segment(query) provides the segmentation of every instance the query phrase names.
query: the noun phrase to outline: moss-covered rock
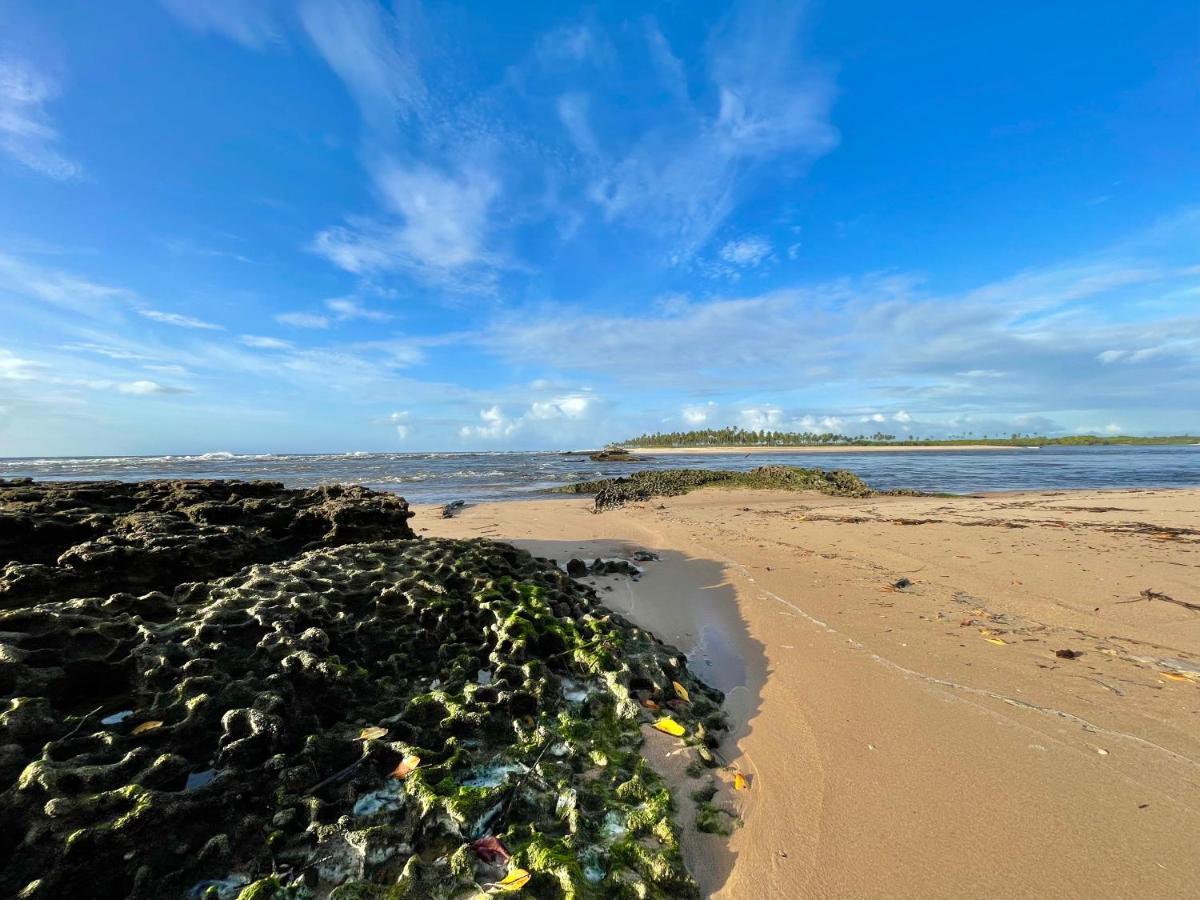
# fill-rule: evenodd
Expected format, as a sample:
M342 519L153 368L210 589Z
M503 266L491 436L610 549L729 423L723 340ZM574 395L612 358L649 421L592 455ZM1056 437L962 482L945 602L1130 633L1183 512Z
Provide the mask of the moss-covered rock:
M595 510L601 511L633 502L643 502L655 497L680 495L704 487L716 487L819 492L836 496L869 497L873 492L856 474L843 470L827 471L819 469L782 466L763 466L747 472L723 470L685 469L643 470L624 477L576 483L555 489L559 492L595 495Z
M122 589L103 596L61 596L16 602L0 613L0 675L10 689L0 712L0 744L5 750L0 796L7 818L0 844L0 893L7 896L194 897L457 897L504 876L471 849L474 840L495 835L532 875L526 891L534 897L691 896L696 890L682 864L669 792L640 756L646 699L668 707L697 745L718 721L722 696L691 677L679 653L599 605L594 593L554 567L508 545L484 541L399 539L327 547L328 535L370 528L371 514L337 508L314 549L250 565L223 577L156 585L148 594ZM254 509L275 522L270 492L248 488L239 512L202 500L221 491L205 486L188 517L255 530ZM86 521L87 501L107 510L146 492L124 486L72 494L70 516ZM56 589L99 583L63 575ZM685 684L692 702L677 701L670 682ZM419 756L418 768L397 776L398 762ZM9 528L6 547L22 545Z

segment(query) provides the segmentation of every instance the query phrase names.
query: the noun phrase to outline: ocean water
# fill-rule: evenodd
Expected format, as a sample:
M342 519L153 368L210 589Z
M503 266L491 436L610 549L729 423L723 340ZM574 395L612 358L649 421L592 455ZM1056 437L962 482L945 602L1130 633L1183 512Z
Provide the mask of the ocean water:
M977 451L927 451L864 453L794 453L660 456L633 463L594 463L587 457L556 452L286 454L243 455L219 452L188 456L42 458L0 458L0 477L29 476L39 480L120 480L206 478L268 479L298 488L333 483L354 483L401 494L413 502L431 502L536 499L548 488L582 480L611 477L639 469L683 467L746 470L766 463L852 470L876 489L904 488L955 493L1041 489L1172 487L1200 487L1200 445L1170 446L1055 447Z

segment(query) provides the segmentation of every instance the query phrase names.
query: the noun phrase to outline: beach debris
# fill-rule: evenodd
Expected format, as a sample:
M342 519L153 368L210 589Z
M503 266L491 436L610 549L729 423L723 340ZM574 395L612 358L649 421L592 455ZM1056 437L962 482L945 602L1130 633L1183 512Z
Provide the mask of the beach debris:
M1194 676L1190 677L1184 673L1168 671L1159 671L1159 676L1172 681L1183 682L1194 681Z
M369 726L363 728L354 740L363 741L376 740L385 737L388 733L388 729L380 726Z
M959 623L960 627L970 627L976 625L976 620L970 617L962 618Z
M466 502L460 499L451 501L442 506L441 511L442 518L453 518L459 512L466 508Z
M531 876L528 871L518 868L514 868L500 881L486 886L490 893L514 893L520 891L529 881Z
M482 861L490 865L506 865L510 859L510 855L499 839L490 835L478 839L471 844L471 848Z
M391 773L391 777L403 780L413 771L420 766L421 758L414 754L410 754L403 757Z
M659 704L652 699L647 698L641 701L641 705L645 708L651 710L657 710L661 708Z
M671 717L664 717L654 723L654 728L669 735L680 737L686 733L686 729Z
M903 590L912 586L913 582L906 577L902 577L894 582L892 586L899 590Z
M100 720L100 724L105 725L113 725L122 723L127 718L134 714L134 710L130 709L126 709L105 717Z
M985 636L985 640L990 643L995 645L1002 646L1007 644L1008 642L1000 638L996 637L989 637Z
M1200 611L1200 604L1194 603L1173 598L1163 593L1150 589L1145 589L1140 594L1140 599L1147 601L1161 601L1171 603L1193 611ZM1134 601L1122 601L1125 602L1136 602Z
M677 681L673 681L672 685L677 696L682 700L686 702L690 702L690 697L688 692L684 686Z
M134 735L141 735L161 728L165 723L160 720L150 720L141 723L133 728L131 734Z
M1059 649L1055 651L1055 656L1058 658L1071 660L1076 659L1084 654L1080 651L1069 649Z
M747 776L739 771L734 773L733 784L735 791L741 791L748 790L750 786Z

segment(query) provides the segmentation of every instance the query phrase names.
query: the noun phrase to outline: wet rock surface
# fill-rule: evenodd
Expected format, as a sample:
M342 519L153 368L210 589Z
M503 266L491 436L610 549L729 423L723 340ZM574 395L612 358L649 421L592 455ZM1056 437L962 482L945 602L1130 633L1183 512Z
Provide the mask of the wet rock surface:
M696 888L682 866L669 793L639 753L642 726L667 713L685 727L687 751L709 761L724 723L720 694L691 677L680 654L600 605L593 592L550 564L502 543L412 538L404 500L355 488L287 492L275 484L173 482L156 484L0 485L0 599L0 810L0 895L30 897L461 897L503 877L504 863L471 847L493 836L532 877L524 892L538 897L692 897ZM103 565L84 565L114 547L123 549Z
M865 497L875 492L853 472L841 470L830 471L786 466L763 466L747 472L723 470L689 469L643 470L624 477L577 483L560 488L558 492L595 495L595 508L597 512L635 502L642 502L656 497L675 496L704 487L717 486L777 490L811 490L836 496Z

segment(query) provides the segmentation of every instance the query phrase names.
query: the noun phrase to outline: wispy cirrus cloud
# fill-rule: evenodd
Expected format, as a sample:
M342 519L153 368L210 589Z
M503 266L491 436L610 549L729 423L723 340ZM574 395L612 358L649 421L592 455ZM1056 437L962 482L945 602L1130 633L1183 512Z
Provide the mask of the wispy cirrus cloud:
M250 48L260 49L282 42L283 29L281 23L282 5L276 0L254 0L248 3L241 0L159 0L164 7L186 25L197 32L218 34Z
M589 155L591 170L590 197L609 221L621 221L667 239L673 260L687 260L700 249L735 208L745 184L768 162L787 160L795 164L810 162L836 148L840 136L828 119L836 93L831 73L803 57L800 35L805 8L801 3L750 2L739 5L709 37L707 49L707 77L703 101L694 100L668 40L653 22L646 27L647 49L675 103L660 111L642 131ZM577 98L574 116L568 125L574 135L589 127Z
M129 290L100 283L58 269L37 265L15 256L0 252L0 289L22 296L91 316L102 314L110 310L113 301L134 299L135 295Z
M288 312L278 314L274 317L277 322L297 328L312 329L323 329L328 328L330 323L328 317L318 314L302 312Z
M51 77L28 61L6 53L0 48L0 152L25 167L56 180L67 181L79 178L83 171L82 166L61 153L58 148L59 136L46 107L59 93L59 86Z
M138 314L144 317L160 323L182 328L197 330L224 330L223 326L194 317L182 314L152 309L138 309Z
M426 165L406 166L392 160L379 165L373 177L388 209L398 220L357 220L321 231L314 240L313 249L347 271L360 275L403 271L428 284L463 290L487 290L494 282L496 268L504 264L502 257L487 247L490 208L500 186L486 171L469 169L452 176Z

